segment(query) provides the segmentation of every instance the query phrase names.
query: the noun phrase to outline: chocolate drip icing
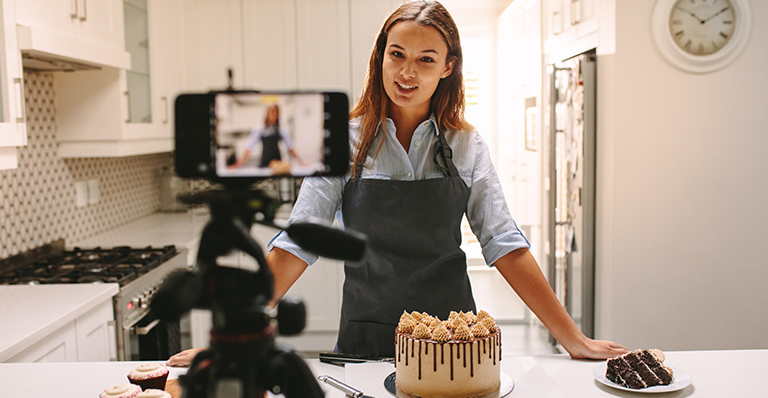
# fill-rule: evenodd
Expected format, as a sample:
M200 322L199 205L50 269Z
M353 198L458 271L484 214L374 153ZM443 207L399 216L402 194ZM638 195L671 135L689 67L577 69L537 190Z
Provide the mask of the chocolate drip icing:
M452 353L453 349L453 344L449 344L450 352L450 375L450 379L453 380L454 380L454 361Z
M472 359L472 346L470 346L470 355L469 359L470 365L470 377L474 377L474 363ZM476 343L470 343L473 345ZM465 362L466 360L466 355L465 357ZM465 348L466 350L466 346L465 344Z
M423 342L419 341L419 345L418 350L419 351L418 358L418 379L421 380L422 374L422 363L421 359L422 353L421 347L422 343Z

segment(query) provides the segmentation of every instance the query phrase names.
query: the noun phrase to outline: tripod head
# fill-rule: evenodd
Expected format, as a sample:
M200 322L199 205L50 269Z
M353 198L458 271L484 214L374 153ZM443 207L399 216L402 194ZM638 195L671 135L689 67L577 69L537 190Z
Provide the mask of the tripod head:
M290 335L301 333L305 325L306 312L302 302L285 298L277 305L277 328L273 325L270 305L274 292L273 276L260 247L249 233L254 220L265 225L275 226L274 217L278 201L259 190L252 190L244 186L233 186L221 191L212 191L179 197L185 203L207 203L212 217L203 230L195 267L189 271L182 271L170 275L158 291L150 305L160 319L176 319L191 308L210 309L212 313L211 347L198 354L190 366L188 373L180 379L185 398L212 397L262 397L267 390L285 394L286 398L303 397L323 397L323 392L302 359L290 349L276 344L275 334ZM365 238L360 234L342 231L317 223L300 223L284 229L299 245L318 254L340 259L359 260L365 249ZM218 266L217 259L238 249L255 259L259 269L255 271Z

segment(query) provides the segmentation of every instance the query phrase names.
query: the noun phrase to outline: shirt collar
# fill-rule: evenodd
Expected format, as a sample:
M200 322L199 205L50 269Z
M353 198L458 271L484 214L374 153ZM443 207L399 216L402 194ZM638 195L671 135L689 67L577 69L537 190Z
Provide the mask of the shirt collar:
M433 132L434 136L439 136L440 132L436 118L434 114L431 114L430 117L426 121L421 123L421 125L428 123L432 124L433 128ZM390 118L386 118L387 126L387 131L395 132L395 126L393 120ZM381 131L381 123L380 121L378 126L376 134L378 135L379 131Z

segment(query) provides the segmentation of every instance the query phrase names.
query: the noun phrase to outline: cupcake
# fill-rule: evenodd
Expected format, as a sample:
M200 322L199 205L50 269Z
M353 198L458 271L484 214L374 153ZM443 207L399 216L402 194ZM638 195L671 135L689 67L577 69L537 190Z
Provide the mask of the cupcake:
M142 390L155 389L164 390L169 371L161 364L157 363L148 363L139 366L131 371L127 376L129 381L134 384L141 386Z
M141 387L133 384L122 384L113 386L103 391L99 396L99 398L135 398L138 394L142 392Z
M163 390L155 389L147 389L135 396L137 397L134 398L172 398L171 394Z

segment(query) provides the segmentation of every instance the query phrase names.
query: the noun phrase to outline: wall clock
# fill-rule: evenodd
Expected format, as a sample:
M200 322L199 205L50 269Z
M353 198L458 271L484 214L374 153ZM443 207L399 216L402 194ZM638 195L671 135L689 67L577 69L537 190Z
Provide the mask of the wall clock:
M726 65L734 59L744 47L747 41L751 26L751 15L748 0L657 0L653 12L652 21L653 35L658 48L667 60L675 66L688 72L703 73L714 71Z

